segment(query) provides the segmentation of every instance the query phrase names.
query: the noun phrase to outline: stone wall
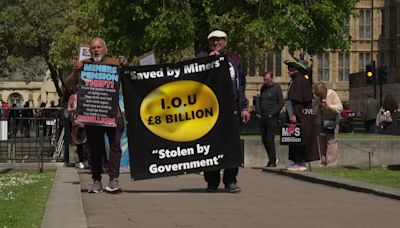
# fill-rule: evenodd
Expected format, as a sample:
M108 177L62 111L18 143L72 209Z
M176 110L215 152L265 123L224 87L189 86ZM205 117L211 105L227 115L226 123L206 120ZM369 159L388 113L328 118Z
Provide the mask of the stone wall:
M358 139L338 139L338 166L368 166L369 160L369 152L371 152L371 161L373 166L391 165L400 164L400 140L382 140L378 141ZM244 138L244 167L264 167L268 161L267 154L262 144L261 138ZM279 139L276 137L276 146L278 165L285 166L291 163L288 159L288 146L283 146L279 145ZM313 165L319 166L319 161L310 163Z
M59 98L54 85L53 81L51 79L49 72L43 77L43 81L0 81L0 85L1 95L0 100L5 101L10 103L11 96L18 96L21 98L20 107L27 101L30 103L30 107L39 107L41 102L47 103L46 107L50 107L50 102L53 101L57 104Z

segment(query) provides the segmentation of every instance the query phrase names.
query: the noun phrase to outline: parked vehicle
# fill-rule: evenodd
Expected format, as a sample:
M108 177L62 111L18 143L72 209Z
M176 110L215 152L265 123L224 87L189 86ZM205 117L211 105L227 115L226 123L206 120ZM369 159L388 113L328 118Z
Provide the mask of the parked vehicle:
M355 117L355 113L351 110L348 103L343 103L343 109L340 116L339 128L339 132L342 133L352 133L354 127L352 123L352 118Z

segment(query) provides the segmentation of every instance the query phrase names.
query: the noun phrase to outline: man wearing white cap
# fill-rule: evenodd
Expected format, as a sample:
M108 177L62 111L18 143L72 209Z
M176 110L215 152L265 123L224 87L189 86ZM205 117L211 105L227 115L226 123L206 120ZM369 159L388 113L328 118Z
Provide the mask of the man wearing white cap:
M250 114L247 109L248 105L248 101L245 94L246 79L243 70L240 58L236 55L225 50L227 46L227 35L224 31L216 30L208 34L208 38L210 49L202 52L197 55L198 58L214 55L224 54L228 57L230 74L233 88L234 113L237 117L237 121L238 129L240 129L241 123L247 123L250 119ZM223 181L225 187L229 192L234 193L241 191L240 187L238 186L236 177L238 173L238 167L224 170ZM220 180L220 170L204 172L204 178L208 184L207 189L208 192L213 192L217 191Z

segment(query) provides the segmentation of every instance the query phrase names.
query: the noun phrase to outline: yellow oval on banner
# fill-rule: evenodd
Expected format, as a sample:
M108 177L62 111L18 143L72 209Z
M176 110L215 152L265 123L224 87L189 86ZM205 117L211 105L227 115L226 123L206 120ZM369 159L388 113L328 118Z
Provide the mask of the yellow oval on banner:
M180 142L186 142L196 140L202 137L206 134L214 127L219 115L219 106L217 98L213 91L206 85L197 81L181 80L179 81L171 82L163 85L150 92L141 103L140 110L141 119L144 124L151 132L160 137L168 140Z

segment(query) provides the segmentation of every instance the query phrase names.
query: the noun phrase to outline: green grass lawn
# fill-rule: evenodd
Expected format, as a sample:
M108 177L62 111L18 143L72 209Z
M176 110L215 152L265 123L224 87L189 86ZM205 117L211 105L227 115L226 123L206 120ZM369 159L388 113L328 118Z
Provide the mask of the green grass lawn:
M392 139L399 140L400 138L400 136L394 135L389 135L375 134L371 134L353 133L355 134L349 133L340 133L336 136L340 139L361 139L380 140L394 140Z
M360 181L391 187L398 188L400 189L400 169L395 170L391 170L386 168L373 168L370 170L367 168L355 168L353 167L349 168L341 167L339 168L313 168L312 171L314 172L332 176L335 176L348 179Z
M9 227L40 227L45 208L50 190L54 179L55 173L54 171L47 171L41 174L36 171L23 171L13 172L15 171L7 173L0 173L0 228Z

